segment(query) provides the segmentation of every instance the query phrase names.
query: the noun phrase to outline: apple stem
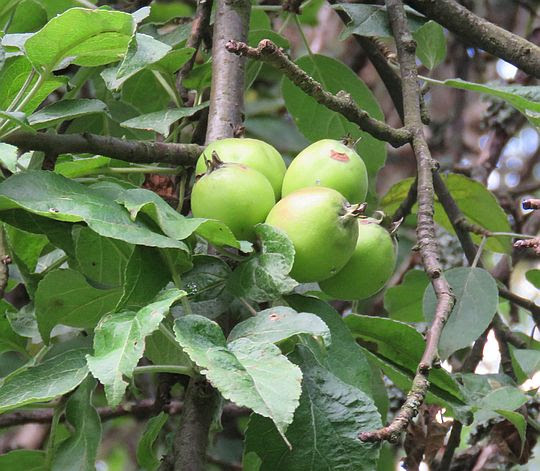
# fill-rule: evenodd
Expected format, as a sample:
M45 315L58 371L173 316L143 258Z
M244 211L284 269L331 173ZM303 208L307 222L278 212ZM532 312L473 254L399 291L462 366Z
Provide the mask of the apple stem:
M204 157L206 166L207 167L206 174L209 174L214 171L221 167L224 163L223 162L219 157L216 151L215 150L212 152L212 156L211 160L207 159L205 155Z
M350 149L355 150L357 144L361 141L362 137L357 138L359 139L355 139L349 134L345 135L342 139L341 137L341 142Z
M351 219L358 218L365 218L364 213L367 207L367 203L357 203L359 204L351 205L347 206L345 210L345 214L341 217L345 222Z

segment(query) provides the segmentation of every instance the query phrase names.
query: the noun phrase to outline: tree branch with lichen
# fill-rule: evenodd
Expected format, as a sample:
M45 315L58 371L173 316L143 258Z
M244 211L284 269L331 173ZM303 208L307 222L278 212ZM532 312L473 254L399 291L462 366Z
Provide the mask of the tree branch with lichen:
M386 4L389 18L396 44L402 82L404 113L404 124L411 134L411 143L417 162L417 194L418 208L417 241L423 265L437 296L437 304L434 318L426 337L426 346L405 402L391 423L387 426L375 431L362 433L358 436L362 441L373 442L386 440L395 441L416 415L425 398L429 385L428 376L431 369L438 358L438 344L444 325L453 308L454 298L450 287L443 274L439 259L439 249L435 235L434 210L434 193L432 173L435 168L423 131L420 103L420 90L415 59L416 45L409 30L403 4L400 0L387 0Z
M264 62L279 70L299 88L318 102L330 109L341 114L350 121L356 124L363 130L379 140L386 141L396 148L408 143L411 138L410 130L404 128L396 129L383 122L373 118L366 111L361 109L347 92L343 91L333 94L323 89L322 85L292 61L288 57L278 46L268 39L263 39L256 48L250 47L246 43L233 40L229 41L226 46L227 50L235 54Z
M87 153L101 155L133 163L168 163L177 165L194 166L198 157L202 153L203 147L195 144L181 144L130 140L87 133L77 134L57 134L38 132L37 133L18 131L1 139L1 141L17 147L23 152L33 150L57 155L65 153Z

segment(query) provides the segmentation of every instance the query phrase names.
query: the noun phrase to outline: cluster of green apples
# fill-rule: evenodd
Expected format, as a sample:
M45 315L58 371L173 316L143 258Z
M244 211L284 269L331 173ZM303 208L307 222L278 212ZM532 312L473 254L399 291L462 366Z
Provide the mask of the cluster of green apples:
M369 298L386 284L394 269L396 253L391 235L373 219L361 217L362 210L368 187L368 177L364 161L355 151L339 141L327 139L316 142L300 152L287 169L282 157L274 147L260 140L231 138L215 141L208 146L198 160L196 168L197 179L191 195L191 206L194 217L218 219L226 224L239 240L255 240L254 225L263 222L285 231L295 247L295 260L290 275L299 282L317 282L325 293L336 299L353 300Z

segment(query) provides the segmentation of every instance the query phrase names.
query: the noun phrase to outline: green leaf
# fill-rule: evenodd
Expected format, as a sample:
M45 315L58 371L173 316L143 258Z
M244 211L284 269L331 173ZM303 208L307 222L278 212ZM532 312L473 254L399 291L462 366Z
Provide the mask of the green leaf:
M532 378L540 369L540 351L536 350L526 349L512 349L512 356L515 361L519 366L521 370L527 377Z
M227 288L227 281L231 273L231 269L224 261L217 257L206 255L197 255L193 257L193 268L182 276L182 287L188 294L190 306L193 314L198 314L213 319L217 317L227 310L233 300L233 296ZM174 311L177 316L186 314L181 304L175 307Z
M414 269L408 271L405 275L403 280L399 285L388 288L384 295L384 306L390 317L395 320L406 322L422 322L424 318L422 309L424 292L429 283L429 279L423 270Z
M47 238L43 235L39 234L35 234L21 230L9 225L5 225L4 227L7 240L7 245L12 256L12 258L17 258L17 264L24 264L24 269L32 274L35 271L38 260L48 242Z
M254 414L252 415L247 429L244 462L253 453L261 459L260 471L271 471L282 469L301 471L330 470L346 470L371 471L376 469L380 446L361 442L358 438L358 432L374 430L381 426L380 417L371 398L361 391L343 382L319 364L308 349L299 346L294 358L301 366L303 375L302 394L299 406L295 413L293 422L289 427L286 435L292 447L287 447L273 428L269 420Z
M286 296L287 303L296 310L316 314L329 327L331 336L332 342L317 358L322 365L342 381L362 391L370 396L374 395L371 368L365 355L351 334L338 312L327 303L318 299L298 295Z
M125 273L123 273L124 283L122 296L117 305L117 310L121 308L130 310L140 308L152 301L162 288L163 289L170 280L170 274L157 262L161 260L158 250L150 247L136 246L125 266Z
M51 467L52 471L69 471L75 469L83 471L95 471L95 463L102 432L100 416L92 404L92 395L96 385L96 381L89 377L80 385L67 402L65 412L66 420L73 429L73 434L66 440L62 442L54 455L54 460Z
M476 409L480 408L485 397L498 388L509 386L515 387L515 382L508 376L504 374L487 374L479 375L471 373L456 373L456 377L460 386L461 391L469 404ZM495 404L495 407L503 407L508 404Z
M40 450L24 450L13 450L0 456L0 469L11 470L38 471L47 471L45 452Z
M412 377L423 354L425 347L424 337L412 327L404 323L385 318L351 314L345 318L345 322L355 337L378 358L392 367L396 366L403 369ZM451 395L461 400L461 394L456 383L444 369L431 369L429 376L429 380L431 384L430 391L442 395Z
M385 143L360 130L356 124L350 122L340 114L330 110L319 104L315 100L285 78L283 82L282 91L287 109L292 116L299 129L306 138L313 142L324 138L339 139L349 135L354 139L361 139L357 146L357 151L364 161L368 171L371 191L374 191L375 177L379 169L383 166L386 159L386 147ZM344 90L349 93L355 102L373 118L384 121L384 116L378 103L371 91L359 77L349 68L342 63L329 57L315 54L312 59L309 55L296 60L296 64L322 84L325 90L334 93Z
M187 294L183 291L172 289L164 292L152 303L139 310L137 313L128 311L120 313L115 313L103 318L95 330L94 343L94 355L87 355L88 366L93 375L105 386L105 391L109 405L114 406L118 405L121 401L128 383L124 381L123 376L131 378L133 371L144 352L145 346L145 338L156 330L174 302Z
M117 71L116 78L123 81L132 76L149 65L157 62L165 57L172 47L144 34L136 33L130 41L126 54ZM118 89L118 86L113 87Z
M516 387L512 386L504 386L493 390L480 400L480 405L484 408L493 410L498 409L516 410L528 401L528 397Z
M265 11L261 10L252 9L250 16L250 20L249 29L250 31L260 29L270 30L272 27L270 19L268 15Z
M348 37L352 34L363 36L372 37L376 36L383 37L392 37L392 31L389 22L385 6L357 4L340 4L334 8L344 10L351 19L346 28L341 35L340 39L344 39ZM409 29L413 32L417 30L426 22L426 18L409 8L405 6L407 15Z
M162 412L160 414L148 420L145 430L138 444L136 452L137 462L145 471L153 471L159 468L160 461L153 447L153 445L157 438L162 428L167 421L168 415Z
M77 350L68 350L48 359L42 363L35 366L24 366L7 377L0 387L0 413L26 405L38 402L47 402L74 389L86 378L88 371L85 359L86 350L79 349Z
M161 2L156 2L151 4L151 12L147 22L162 24L170 21L175 18L182 17L188 17L192 15L193 11L190 5L179 2L169 2L165 3Z
M34 234L21 230L9 225L5 225L5 230L8 252L13 263L17 266L21 279L24 283L29 296L33 299L37 285L42 276L35 274L36 266L40 256L45 247L49 242L45 236Z
M25 46L26 55L38 70L43 69L49 72L72 63L83 66L98 66L119 60L125 51L134 28L134 24L132 16L126 13L116 11L99 9L93 10L78 8L73 8L52 19L39 31L26 41Z
M526 279L535 286L535 287L540 289L540 269L531 269L526 272Z
M75 248L79 271L93 281L105 287L113 288L122 286L124 282L124 271L134 249L133 246L122 241L101 236L86 227L83 227L74 232Z
M28 119L29 124L35 129L40 129L53 126L67 120L75 119L75 118L92 114L108 112L106 104L99 100L93 99L72 99L70 100L62 100L47 106L32 114Z
M93 287L89 284L81 273L71 269L56 269L47 274L39 284L35 294L35 302L36 316L41 336L45 342L49 344L51 332L54 326L60 324L78 328L93 328L103 316L109 312L113 311L123 292L120 288L106 290Z
M73 156L73 159L61 159L60 156L55 165L54 171L59 174L68 178L76 178L94 173L96 171L109 167L113 159L103 156L82 157L82 158Z
M281 306L276 307L264 310L260 312L255 316L248 319L236 325L230 333L228 337L229 342L244 338L248 339L255 343L277 343L299 334L306 334L317 337L323 337L325 345L331 345L331 340L330 331L324 322L316 315L304 312L298 313L292 308Z
M11 307L3 298L0 302L0 353L11 351L25 352L27 340L14 331L8 318L8 313L12 315Z
M0 118L7 120L9 122L15 126L19 127L23 130L31 133L35 133L35 129L31 128L26 117L26 114L22 112L15 112L17 111L10 112L4 111L0 111Z
M460 79L451 79L443 81L433 80L429 79L430 83L482 93L490 96L502 99L526 116L530 123L536 127L540 126L540 86L536 85L529 86L519 85L509 85L503 86L479 84L465 81Z
M482 184L463 175L450 173L441 176L456 203L468 222L476 224L492 232L511 232L511 228L506 214L500 206L495 196ZM388 214L393 214L405 198L414 179L408 178L394 185L381 200L381 210ZM502 253L511 253L511 238L505 236L489 237L486 247L490 250ZM449 232L456 234L441 204L436 200L435 207L435 221ZM474 241L479 243L480 236L472 235ZM417 205L415 204L412 211L417 213Z
M507 385L503 386L497 385L484 395L476 399L473 406L475 411L474 416L475 420L474 424L483 423L500 415L506 416L499 411L514 411L518 409L528 401L529 397L513 385Z
M12 173L17 173L17 166L16 166L18 158L18 148L9 144L4 143L0 143L0 165L8 170Z
M7 0L3 2L3 3L0 7L0 16L3 16L9 13L14 9L15 9L18 3L20 3L20 0Z
M496 282L486 270L480 268L458 267L445 271L445 276L453 291L456 301L451 314L443 329L438 347L440 358L445 359L451 354L460 349L470 346L484 331L489 325L497 310L498 304L498 291ZM424 315L429 322L433 321L436 305L436 297L433 288L430 284L426 289L424 297Z
M260 243L261 252L254 254L251 258L244 262L234 271L229 284L230 289L239 297L246 297L258 302L274 300L283 294L291 292L298 283L288 275L294 262L294 246L286 234L281 230L265 224L258 224L255 228L255 232Z
M138 30L143 33L148 34L173 47L178 47L184 44L189 37L190 36L193 22L191 21L187 21L177 25L172 29L168 29L168 32L164 32L163 29L157 27L156 25L148 23L139 26Z
M33 303L29 303L21 308L20 310L15 312L11 311L6 311L6 317L13 331L17 334L23 337L34 339L34 343L42 342L39 332Z
M187 250L186 245L182 243L154 232L141 222L132 221L126 211L121 206L88 187L52 172L36 170L13 175L0 184L0 211L15 208L21 208L38 215L57 220L69 222L85 221L90 228L102 236L122 240L129 243L161 247L181 248Z
M0 219L10 225L27 232L34 234L45 235L51 244L58 248L63 250L69 256L75 257L75 253L74 244L72 238L72 231L73 225L68 223L57 221L43 217L21 210L7 210L5 211L0 211Z
M195 232L206 239L211 243L218 246L227 245L239 248L239 243L226 225L218 221L200 218L186 218L169 206L164 200L154 193L148 190L140 189L126 190L119 198L118 202L127 208L130 214L132 220L135 220L139 213L143 213L149 216L168 237L179 241L185 239Z
M413 33L413 37L417 44L416 54L424 66L431 70L440 64L446 56L446 40L442 26L435 22L430 20Z
M35 0L17 0L18 5L12 17L10 18L5 17L0 20L3 24L7 24L9 20L9 26L6 32L13 33L35 32L43 26L47 21L47 14L44 8Z
M200 105L188 108L182 108L168 109L151 113L138 116L120 123L122 127L154 131L166 137L170 134L170 126L177 121L186 117L192 116L199 111L207 107L209 103L204 103Z
M146 348L144 354L153 364L158 365L191 366L191 362L178 343L164 334L159 330L157 330L146 338Z
M202 64L194 66L194 67L187 75L184 79L182 83L188 89L193 89L201 93L203 90L211 85L212 69L212 63L210 58L208 61Z
M4 110L8 109L14 99L20 91L27 80L32 70L32 65L26 57L20 56L7 58L3 68L0 69L0 109ZM33 96L20 111L29 114L35 110L41 102L55 90L67 82L67 78L59 76L51 76L46 78L42 84L38 86ZM28 91L36 86L37 76L30 80Z
M122 101L130 105L137 110L139 114L144 114L163 110L167 108L171 99L169 95L165 90L152 71L145 69L129 79L122 85Z
M293 413L297 406L301 391L301 373L299 368L291 363L281 353L278 347L272 344L255 343L248 339L241 338L227 344L221 328L214 322L204 317L196 315L187 315L176 320L174 330L177 340L192 360L200 367L201 371L223 396L239 405L248 407L259 414L272 419L280 433L284 434L287 427L293 420Z
M169 74L173 74L177 72L184 64L188 62L195 52L195 49L191 47L186 47L184 48L171 50L168 54L158 61L150 66L150 68L155 70L164 71Z

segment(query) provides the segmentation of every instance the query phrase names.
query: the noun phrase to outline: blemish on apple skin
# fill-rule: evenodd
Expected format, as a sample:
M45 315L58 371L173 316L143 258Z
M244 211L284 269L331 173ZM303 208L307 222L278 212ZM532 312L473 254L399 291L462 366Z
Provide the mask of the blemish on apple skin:
M330 152L330 157L335 160L342 162L347 162L351 159L344 153L342 153L332 150Z

